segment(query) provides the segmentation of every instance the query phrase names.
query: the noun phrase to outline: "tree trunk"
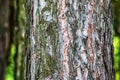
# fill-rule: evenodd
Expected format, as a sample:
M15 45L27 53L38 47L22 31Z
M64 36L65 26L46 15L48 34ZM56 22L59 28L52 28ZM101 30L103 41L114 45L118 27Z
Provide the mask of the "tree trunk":
M111 0L26 0L25 6L26 16L26 35L25 33L26 39L25 43L26 45L25 54L26 54L25 58L26 62L24 63L26 67L25 70L24 79L27 80L115 80L113 64L113 55L112 34L112 19L111 4Z
M10 34L11 36L10 32L11 28L10 30L11 25L9 23L9 0L0 0L0 80L4 80L5 78L5 70L7 65L8 55L10 48L10 44L11 40L10 39Z

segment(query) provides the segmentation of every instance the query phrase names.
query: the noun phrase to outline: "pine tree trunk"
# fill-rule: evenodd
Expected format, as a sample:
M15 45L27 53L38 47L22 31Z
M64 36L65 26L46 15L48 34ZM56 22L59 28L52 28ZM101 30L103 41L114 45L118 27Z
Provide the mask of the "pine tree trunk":
M26 0L25 6L26 16L26 47L25 58L26 62L24 63L26 67L25 70L24 79L27 80L115 80L113 65L113 55L112 34L112 20L111 5L111 1L109 0Z

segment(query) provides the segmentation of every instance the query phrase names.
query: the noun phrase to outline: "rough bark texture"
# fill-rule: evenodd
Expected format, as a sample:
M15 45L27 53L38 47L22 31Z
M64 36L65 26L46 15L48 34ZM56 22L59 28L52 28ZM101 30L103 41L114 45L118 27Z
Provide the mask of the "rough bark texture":
M25 75L24 79L29 80L114 80L113 57L112 33L112 22L111 1L109 0L26 0L25 6L26 8L26 52L25 63L26 67L25 71Z

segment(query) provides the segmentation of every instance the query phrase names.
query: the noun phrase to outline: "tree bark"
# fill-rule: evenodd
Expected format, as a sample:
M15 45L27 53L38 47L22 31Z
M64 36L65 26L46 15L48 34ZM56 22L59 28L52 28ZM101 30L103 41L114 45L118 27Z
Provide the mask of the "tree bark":
M113 54L112 33L112 19L111 4L111 0L46 0L26 0L25 6L26 16L26 39L25 43L26 45L25 58L26 62L24 63L26 67L24 72L25 74L24 79L27 80L115 80L113 64Z

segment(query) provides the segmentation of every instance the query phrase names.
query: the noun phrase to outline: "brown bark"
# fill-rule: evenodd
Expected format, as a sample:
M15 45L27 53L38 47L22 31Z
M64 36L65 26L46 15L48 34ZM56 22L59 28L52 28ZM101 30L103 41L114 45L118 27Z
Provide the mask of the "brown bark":
M7 64L8 54L10 46L10 35L9 20L9 0L0 0L0 80L4 80L5 78L5 71Z
M26 63L26 70L25 68L26 74L25 79L30 80L113 80L115 79L114 75L113 62L113 55L112 34L112 21L111 2L110 0L99 0L101 1L95 0L58 0L60 1L54 0L32 0L30 1L26 1L26 59L25 57Z

